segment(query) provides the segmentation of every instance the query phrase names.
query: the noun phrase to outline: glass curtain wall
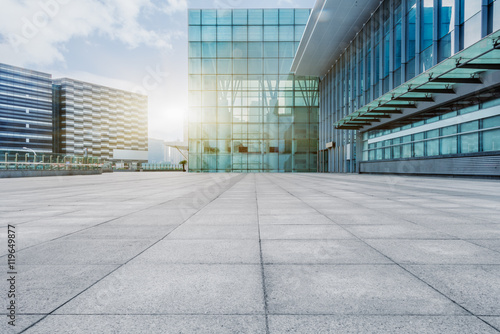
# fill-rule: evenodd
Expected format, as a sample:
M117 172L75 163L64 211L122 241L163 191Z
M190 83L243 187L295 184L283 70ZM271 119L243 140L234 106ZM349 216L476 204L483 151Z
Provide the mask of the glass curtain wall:
M291 65L310 13L310 9L294 9L206 10L189 10L189 171L201 172L312 172L317 170L318 132L318 79L311 77L297 77L290 74Z
M347 171L342 166L342 159L346 159L344 140L348 145L351 131L333 129L331 124L355 111L359 108L416 76L461 50L500 28L500 0L384 0L321 81L320 88L322 93L321 106L322 118L331 123L322 126L321 147L330 142L335 142L336 146L329 158L331 171ZM402 149L390 155L394 158L407 152ZM402 138L401 146L409 148L404 143L409 138ZM382 149L369 154L381 156ZM417 148L417 156L423 151Z

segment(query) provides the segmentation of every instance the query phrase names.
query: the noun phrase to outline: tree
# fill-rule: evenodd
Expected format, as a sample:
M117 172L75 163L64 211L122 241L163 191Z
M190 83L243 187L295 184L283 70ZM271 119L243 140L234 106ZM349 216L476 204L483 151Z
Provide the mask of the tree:
M185 168L185 164L187 164L187 161L185 160L183 160L178 163L180 164L184 167L183 168L184 173L186 171Z

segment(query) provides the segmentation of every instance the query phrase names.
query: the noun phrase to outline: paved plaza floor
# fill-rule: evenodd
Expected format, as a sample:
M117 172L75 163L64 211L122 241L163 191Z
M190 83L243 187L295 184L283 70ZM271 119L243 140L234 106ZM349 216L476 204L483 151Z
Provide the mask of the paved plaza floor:
M115 173L93 176L0 179L1 277L1 333L413 333L499 333L500 326L500 180L359 175L292 174ZM16 327L7 325L8 302L7 231L8 224L15 225L16 269L15 291Z

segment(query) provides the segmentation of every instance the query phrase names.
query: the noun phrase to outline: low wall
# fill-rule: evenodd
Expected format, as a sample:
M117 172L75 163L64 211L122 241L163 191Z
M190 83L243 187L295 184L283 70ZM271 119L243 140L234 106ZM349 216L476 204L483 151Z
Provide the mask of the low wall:
M58 176L84 175L97 175L102 174L102 169L96 170L0 170L0 178L11 178L32 177Z
M360 162L360 173L379 173L425 175L450 175L473 176L500 176L500 155L481 156L443 157L416 159L401 160L389 161Z

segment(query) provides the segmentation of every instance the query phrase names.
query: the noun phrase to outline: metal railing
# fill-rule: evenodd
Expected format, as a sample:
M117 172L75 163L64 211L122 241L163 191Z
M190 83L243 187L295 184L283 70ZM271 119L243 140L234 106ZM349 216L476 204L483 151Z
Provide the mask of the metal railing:
M0 150L0 170L91 170L102 169L104 162L101 158L68 155L42 152L10 151Z
M142 163L140 168L144 171L182 171L183 169L182 165L164 164L146 163Z

